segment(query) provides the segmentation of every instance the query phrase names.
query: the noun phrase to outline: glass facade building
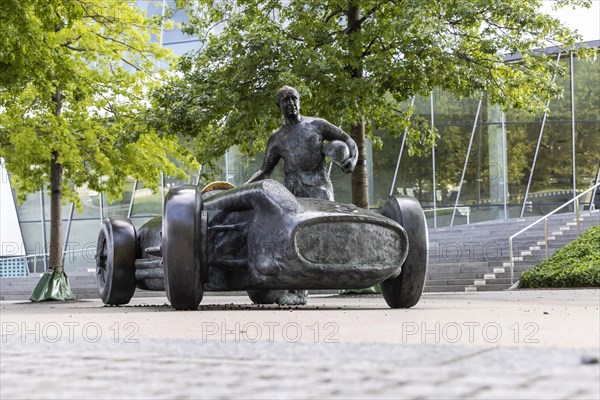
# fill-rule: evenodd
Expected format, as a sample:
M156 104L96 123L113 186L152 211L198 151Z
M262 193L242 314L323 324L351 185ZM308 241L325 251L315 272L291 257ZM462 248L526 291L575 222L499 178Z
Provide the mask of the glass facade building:
M395 137L384 131L377 132L383 138L383 146L377 149L369 143L367 150L369 177L369 201L372 208L380 207L392 192L417 197L425 210L429 227L441 227L497 219L541 215L547 213L597 182L600 168L600 63L580 60L568 53L562 53L560 59L568 71L565 76L556 78L564 91L562 98L550 99L548 114L534 115L518 110L503 112L499 107L487 102L485 95L480 98L459 98L438 89L428 96L418 96L414 99L415 115L431 122L439 132L437 146L425 157L411 157L403 146L403 135ZM141 182L127 181L122 199L109 204L102 195L84 187L78 189L83 209L75 211L70 204L64 206L65 268L67 272L84 271L94 268L96 240L102 218L115 215L129 216L138 228L150 218L161 214L163 194L173 185L197 182L197 176L190 176L188 183L164 178L163 191L153 192ZM45 191L29 195L26 201L21 205L1 203L0 216L16 212L25 248L14 254L5 251L2 257L29 255L23 261L28 272L41 272L46 268L44 256L49 238L49 199ZM218 178L240 186L261 166L263 154L245 158L236 148L231 148L222 159ZM154 38L180 55L198 47L198 41L174 29ZM351 202L350 177L333 166L331 174L337 202ZM163 11L155 2L140 2L140 6L152 15ZM272 178L282 181L283 173L279 164ZM600 193L585 200L600 206ZM174 15L175 22L185 22L186 16L181 12ZM587 47L600 48L600 41L586 42ZM547 49L551 56L559 57L558 49ZM11 237L1 237L3 245L11 241ZM4 269L0 267L0 277L7 276Z

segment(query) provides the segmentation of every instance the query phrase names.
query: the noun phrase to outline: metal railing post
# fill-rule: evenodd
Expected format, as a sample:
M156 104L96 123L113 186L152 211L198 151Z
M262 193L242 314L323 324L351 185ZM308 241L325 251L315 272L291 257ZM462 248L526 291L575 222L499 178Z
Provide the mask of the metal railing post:
M544 220L544 233L545 247L546 259L550 258L549 257L549 251L548 240L549 242L548 235L548 220L546 217Z
M509 239L509 249L510 269L511 285L515 284L514 283L514 265L513 246L513 239L511 236Z
M576 213L575 211L576 217L577 235L579 238L580 234L580 222L579 203L579 198L576 198L575 201L575 207Z

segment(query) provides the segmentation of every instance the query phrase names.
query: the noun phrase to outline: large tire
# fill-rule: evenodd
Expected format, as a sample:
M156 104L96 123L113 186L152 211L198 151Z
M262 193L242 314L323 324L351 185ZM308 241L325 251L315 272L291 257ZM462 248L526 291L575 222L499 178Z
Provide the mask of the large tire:
M202 199L200 190L195 186L187 185L171 189L168 193L165 200L165 211L162 222L162 252L164 268L165 283L167 294L173 308L177 310L196 310L203 297L203 281L201 265L201 244L202 234L201 225Z
M428 233L426 221L423 211L416 198L403 196L390 196L388 201L381 210L381 214L399 223L407 231L409 242L408 256L402 266L401 272L398 277L384 281L381 285L383 296L390 308L408 308L417 304L422 294L426 278L428 259Z
M136 233L134 227L129 219L122 217L109 217L104 220L98 238L96 256L96 281L100 297L106 305L119 305L126 304L131 300L136 288L135 268L136 250Z

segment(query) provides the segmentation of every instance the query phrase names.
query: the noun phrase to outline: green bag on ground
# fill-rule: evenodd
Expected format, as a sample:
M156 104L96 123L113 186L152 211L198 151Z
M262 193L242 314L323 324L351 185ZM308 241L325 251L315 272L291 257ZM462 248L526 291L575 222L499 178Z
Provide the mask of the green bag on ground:
M34 302L49 301L62 301L75 299L75 296L71 290L67 275L64 271L60 273L54 272L54 270L47 270L42 276L30 297L30 300Z
M379 284L368 288L358 289L344 289L340 291L340 294L382 294L381 289Z

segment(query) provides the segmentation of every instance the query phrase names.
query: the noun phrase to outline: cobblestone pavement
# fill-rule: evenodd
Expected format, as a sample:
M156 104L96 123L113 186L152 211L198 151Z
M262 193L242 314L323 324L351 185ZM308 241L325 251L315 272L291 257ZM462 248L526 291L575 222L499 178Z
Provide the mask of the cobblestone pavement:
M91 344L77 340L67 345L42 343L24 346L17 340L9 340L2 344L0 395L1 399L88 399L133 398L137 399L256 398L300 399L305 398L397 398L540 399L600 399L600 373L598 364L584 364L581 357L598 357L598 351L490 347L486 348L442 345L331 344L281 343L237 343L149 340L135 344L104 341Z
M300 399L304 398L521 399L600 399L600 344L592 348L577 348L573 345L547 346L520 341L514 345L450 343L449 339L436 343L377 343L366 340L356 343L336 336L335 325L325 328L330 319L317 319L326 312L314 312L312 323L321 322L320 328L299 318L296 325L280 316L236 326L232 320L229 325L219 325L226 318L231 318L230 306L216 305L197 313L175 312L162 308L106 308L89 301L79 317L67 304L56 306L6 306L1 308L2 335L0 343L0 399L144 399L253 398ZM176 332L193 316L200 316L207 321L200 332L184 337L164 337L161 332ZM243 316L272 315L265 311L235 312L232 317L241 320ZM126 313L129 319L106 323L101 318ZM168 326L148 325L143 332L137 330L143 320L157 321ZM51 323L36 314L39 310L55 313ZM368 314L353 306L354 312L368 320ZM306 315L282 310L277 315ZM164 320L157 317L167 313L172 319ZM42 320L38 326L31 320Z

